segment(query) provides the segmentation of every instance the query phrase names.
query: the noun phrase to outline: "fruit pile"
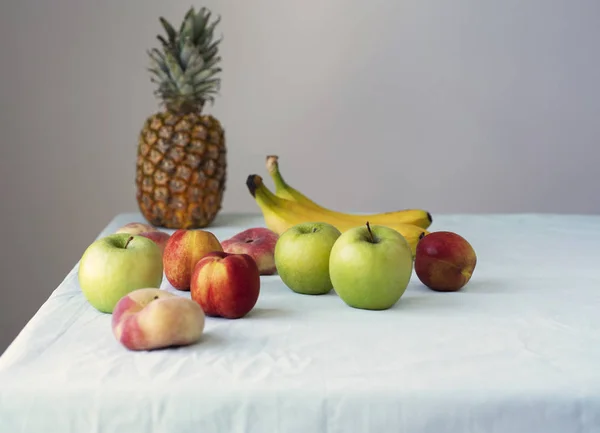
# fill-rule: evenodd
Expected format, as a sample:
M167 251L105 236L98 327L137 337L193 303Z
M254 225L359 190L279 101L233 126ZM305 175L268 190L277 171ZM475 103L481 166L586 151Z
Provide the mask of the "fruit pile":
M279 236L265 227L251 228L221 242L210 231L199 229L179 229L170 234L146 223L132 222L121 227L114 233L94 241L85 251L79 263L78 280L82 293L89 303L100 312L112 314L111 324L114 337L129 350L147 350L192 344L199 340L204 330L206 316L234 319L242 318L254 308L260 293L261 275L270 275L276 272L273 253ZM164 277L175 291L190 292L190 299L160 288Z
M260 175L247 176L246 185L264 218L265 226L249 228L228 239L220 240L207 229L220 210L227 177L225 131L220 121L208 112L207 105L213 102L220 89L220 39L214 31L220 21L204 6L197 11L191 7L177 28L161 17L164 35L157 35L159 46L149 50L151 78L163 108L146 119L138 137L135 186L138 206L147 223L133 222L124 225L114 233L97 240L86 249L79 263L78 278L82 293L89 303L101 313L112 314L112 334L125 347L132 350L145 350L193 344L203 335L206 316L234 319L245 317L258 302L262 276L276 276L293 292L305 295L322 295L334 290L347 305L362 309L379 310L391 308L405 292L413 271L426 286L437 291L457 291L469 281L476 263L476 255L470 244L458 234L447 232L431 232L432 215L423 209L406 209L384 213L361 215L339 212L318 204L285 182L279 169L278 157L272 154L266 158L266 168L275 186L274 193L266 187ZM174 291L161 289L165 278ZM175 230L169 234L156 227ZM189 292L189 296L178 296L178 292Z
M79 263L78 278L82 293L90 304L100 312L112 314L111 326L114 337L129 350L148 350L193 344L202 337L207 316L239 320L252 311L259 299L262 276L276 276L293 292L304 295L324 295L334 290L345 304L357 309L382 310L391 308L404 295L414 270L422 284L436 291L457 291L469 282L476 264L476 254L469 242L458 234L446 231L429 232L432 216L424 210L415 209L368 215L345 214L322 207L283 181L275 155L267 159L267 168L275 184L275 194L269 190L258 175L248 176L247 186L263 214L266 227L252 227L222 241L207 229L177 229L171 235L147 223L131 222L121 227L114 233L94 241L85 251ZM164 277L175 292L161 289ZM190 297L178 296L176 291L189 292Z
M469 242L458 234L446 231L431 232L432 215L423 209L406 209L376 214L358 215L331 210L315 202L286 182L281 173L277 155L269 155L266 160L266 168L275 186L274 193L266 187L261 176L255 174L248 176L246 184L249 191L262 213L267 227L280 235L275 252L276 268L283 282L293 291L304 294L325 294L333 289L346 304L358 308L377 310L391 308L404 293L414 270L421 282L434 291L458 291L469 281L476 264L476 254Z

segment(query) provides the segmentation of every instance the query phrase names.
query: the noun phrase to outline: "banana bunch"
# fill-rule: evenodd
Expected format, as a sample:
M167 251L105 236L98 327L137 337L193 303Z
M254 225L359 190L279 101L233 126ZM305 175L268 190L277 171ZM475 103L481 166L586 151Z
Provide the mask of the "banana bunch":
M275 184L275 193L266 187L261 176L256 174L249 175L246 182L247 187L262 212L267 227L280 235L290 227L305 222L323 222L331 224L343 232L354 227L364 225L368 222L371 226L376 225L384 225L397 231L404 236L410 246L414 256L417 245L420 239L430 233L426 230L432 223L431 215L427 211L416 209L411 209L375 214L364 215L345 213L328 209L316 203L286 183L279 172L277 156L268 156L267 161L267 169Z
M268 155L266 164L267 170L273 181L275 186L275 194L279 197L299 203L306 207L323 213L329 218L337 218L354 221L356 225L363 225L368 220L370 224L389 225L394 225L399 223L406 224L411 224L426 229L432 224L432 218L430 213L424 210L418 209L407 209L382 213L361 215L338 212L324 207L316 203L294 188L285 182L279 170L278 157L274 155Z

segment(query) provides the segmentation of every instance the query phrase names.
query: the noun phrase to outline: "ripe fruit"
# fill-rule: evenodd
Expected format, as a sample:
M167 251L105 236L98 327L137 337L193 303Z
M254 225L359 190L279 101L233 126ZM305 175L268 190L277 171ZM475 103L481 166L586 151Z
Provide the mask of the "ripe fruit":
M126 233L132 235L137 235L144 232L153 232L159 230L151 225L145 223L135 222L130 222L120 227L115 233Z
M203 333L205 322L205 315L200 306L191 300L157 288L141 288L130 293L121 298L116 305L111 321L112 332L116 339L128 349L133 350L149 350L170 347L189 345L198 341Z
M231 319L241 318L248 314L254 307L259 297L260 291L260 274L255 261L248 254L233 254L222 252L212 252L203 257L195 266L191 280L191 299L201 306L206 315Z
M389 227L381 226L372 226L368 225L354 228L343 233L333 246L330 258L330 275L335 290L339 297L348 305L355 308L373 310L382 310L391 308L401 297L405 292L411 277L413 262L410 247L402 235Z
M476 254L470 243L464 238L456 233L447 231L439 231L431 233L423 238L417 247L415 261L415 272L422 283L431 289L437 291L446 292L457 291L467 284L473 274L477 260Z
M354 222L356 226L364 225L366 220L375 225L393 225L399 223L404 223L416 225L425 229L429 227L433 221L430 213L421 209L406 209L381 213L364 215L347 213L340 212L329 209L316 203L305 195L288 184L283 178L279 169L278 156L274 155L268 155L266 163L267 170L273 180L275 187L275 195L281 198L296 202L308 208L322 212L334 218L346 219Z
M308 208L299 203L276 196L263 183L261 176L257 175L249 175L246 182L249 191L254 198L262 213L267 227L281 235L284 231L297 224L309 222L323 222L334 226L342 233L353 228L364 225L367 221L360 223L356 220L350 220L333 216L328 213ZM420 238L430 232L414 224L397 223L395 224L386 224L386 226L395 230L405 237L411 248L413 255Z
M163 231L155 230L153 231L148 231L139 233L140 236L143 236L155 242L159 247L162 253L163 253L167 242L171 235Z
M120 298L137 289L147 287L159 287L163 278L163 268L160 248L153 241L142 236L123 233L109 235L95 241L86 249L80 260L78 271L78 279L82 292L89 303L98 310L105 313L111 313Z
M274 261L274 250L279 236L267 228L257 227L245 230L222 242L223 251L228 253L247 254L251 256L255 261L261 275L270 275L275 273L276 269Z
M204 111L207 104L213 102L220 87L218 46L222 39L214 39L214 30L220 19L210 20L210 13L205 7L196 12L192 7L186 14L181 25L176 29L161 16L160 21L166 32L166 37L158 36L162 46L149 50L151 79L157 86L155 93L161 100L164 109L147 118L139 135L136 168L136 197L139 208L144 217L154 225L176 229L190 229L206 227L213 221L221 207L226 181L226 150L224 129L217 119Z
M171 285L176 289L184 291L190 290L191 277L194 267L199 260L207 254L214 251L222 251L221 245L213 233L201 229L191 230L179 229L172 234L167 242L163 254L163 263L165 276Z
M329 293L333 287L329 273L329 258L332 247L340 235L340 231L331 224L320 222L307 222L298 224L289 228L280 236L275 248L275 262L278 274L286 286L296 293L311 295L320 295Z

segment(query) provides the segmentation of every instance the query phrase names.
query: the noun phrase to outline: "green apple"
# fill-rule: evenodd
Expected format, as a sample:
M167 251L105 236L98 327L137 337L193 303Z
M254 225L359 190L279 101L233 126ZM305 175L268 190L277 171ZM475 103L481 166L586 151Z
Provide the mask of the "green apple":
M321 222L305 222L291 227L281 234L275 246L274 257L277 272L284 283L293 291L301 294L314 295L326 294L333 289L329 274L329 255L336 240L340 237L341 233L336 227L330 224Z
M111 313L119 300L124 296L137 289L144 288L158 288L162 282L163 274L162 252L159 246L152 240L140 235L131 235L127 233L119 233L106 236L93 242L85 251L80 260L78 272L78 278L81 289L88 302L99 311L105 313Z
M372 226L368 225L353 228L343 233L333 246L330 256L329 268L331 281L338 296L348 305L355 308L371 310L383 310L391 308L401 297L404 293L410 280L413 268L413 261L411 249L405 238L397 231L389 227L377 225Z

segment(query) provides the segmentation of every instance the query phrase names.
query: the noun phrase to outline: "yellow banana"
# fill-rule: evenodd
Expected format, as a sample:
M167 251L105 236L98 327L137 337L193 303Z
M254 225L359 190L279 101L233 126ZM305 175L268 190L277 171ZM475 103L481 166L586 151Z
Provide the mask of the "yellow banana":
M359 221L338 218L324 212L308 208L296 202L278 197L264 185L262 177L258 175L249 175L246 184L250 193L254 198L262 213L267 227L280 235L292 226L306 222L323 222L331 224L343 233L352 228L367 224L374 225L367 218ZM407 241L410 246L414 257L417 244L421 238L429 234L428 230L413 224L399 223L385 225L399 232Z
M279 170L278 161L278 156L274 155L268 155L266 161L267 170L273 181L275 186L275 195L282 198L296 202L308 208L326 213L335 218L337 217L346 219L350 218L358 224L362 224L366 219L372 224L378 224L387 225L401 223L413 224L426 229L432 224L432 218L430 213L421 209L406 209L395 211L373 214L364 215L345 213L326 208L318 204L285 182Z

